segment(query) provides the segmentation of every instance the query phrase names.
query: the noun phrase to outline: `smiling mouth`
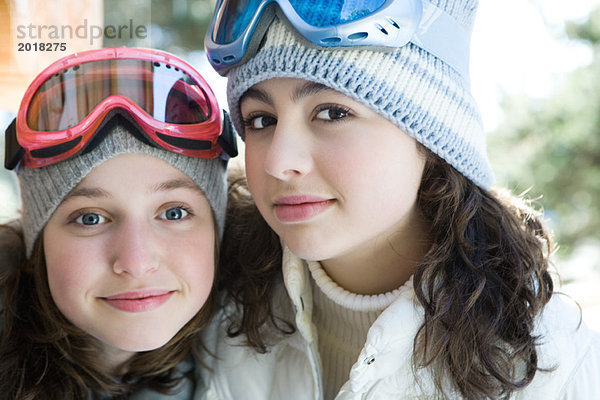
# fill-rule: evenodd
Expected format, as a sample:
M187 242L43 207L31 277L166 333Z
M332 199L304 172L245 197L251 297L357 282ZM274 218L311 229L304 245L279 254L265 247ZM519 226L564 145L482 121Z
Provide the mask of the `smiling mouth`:
M175 292L173 291L159 290L161 291L135 292L129 292L101 298L104 301L109 305L119 310L127 312L145 312L154 310L158 308L168 301Z
M301 196L296 197L282 198L275 202L274 206L276 215L279 220L286 223L303 222L307 221L326 211L335 203L336 199L329 199Z

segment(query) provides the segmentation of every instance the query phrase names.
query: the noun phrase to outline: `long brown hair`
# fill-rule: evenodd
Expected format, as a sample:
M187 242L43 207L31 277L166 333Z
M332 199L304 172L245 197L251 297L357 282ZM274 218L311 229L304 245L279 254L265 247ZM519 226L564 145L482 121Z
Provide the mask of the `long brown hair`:
M530 383L538 369L535 337L533 333L534 319L551 297L554 287L548 269L553 244L539 214L524 200L504 191L481 189L429 150L422 148L427 160L418 195L418 206L430 224L431 247L414 274L413 283L418 301L424 308L424 322L414 340L413 365L415 369L430 368L440 397L446 397L444 382L449 382L465 399L504 398ZM238 175L231 183L224 247L224 269L221 284L238 304L239 316L233 319L228 332L230 336L246 333L248 343L261 353L268 349L264 326L274 327L284 334L293 331L293 324L280 321L274 314L270 301L281 274L281 249L278 237L268 226L251 200L244 179Z
M1 268L0 288L3 296L0 342L0 393L7 398L22 399L76 399L99 398L103 396L119 399L138 389L147 388L166 394L171 394L184 377L175 369L176 365L191 355L199 356L202 346L198 338L199 331L207 324L213 313L215 298L216 278L210 295L202 309L165 345L155 350L137 353L121 367L126 372L121 376L108 375L97 363L101 349L100 342L75 326L64 317L52 299L48 284L42 238L36 240L32 256L27 260L24 256L21 234L15 226L0 226L2 240L12 235L12 243L19 243L19 251L13 251L13 258ZM218 240L215 246L215 265L218 259Z
M436 387L441 391L443 379L449 378L464 397L469 399L504 398L531 382L537 370L536 338L533 334L534 318L550 299L553 291L553 283L548 269L553 243L540 215L524 200L502 190L484 191L464 177L440 158L429 153L418 198L420 209L431 224L432 245L416 271L413 282L417 298L424 308L424 323L415 338L413 360L416 366L433 366Z

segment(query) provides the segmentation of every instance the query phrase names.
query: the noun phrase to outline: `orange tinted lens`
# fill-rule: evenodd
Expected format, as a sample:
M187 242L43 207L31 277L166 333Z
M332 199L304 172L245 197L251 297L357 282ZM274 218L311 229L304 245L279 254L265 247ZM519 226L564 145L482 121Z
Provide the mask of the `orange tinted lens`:
M106 98L116 95L124 96L130 99L158 121L176 124L188 124L201 123L209 117L211 112L207 97L198 84L184 72L168 64L141 60L117 59L84 63L57 73L44 82L33 96L28 108L27 121L29 128L38 131L59 131L72 127L80 122Z

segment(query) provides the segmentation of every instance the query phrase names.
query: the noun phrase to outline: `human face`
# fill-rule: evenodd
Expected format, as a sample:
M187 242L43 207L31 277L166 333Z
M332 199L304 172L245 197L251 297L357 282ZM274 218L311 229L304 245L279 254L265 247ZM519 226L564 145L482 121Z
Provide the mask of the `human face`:
M73 324L101 341L116 364L125 360L134 352L153 350L167 343L203 306L211 290L214 276L215 233L211 208L202 192L189 177L164 161L154 157L138 154L118 155L96 167L67 196L50 218L43 234L48 279L51 295L58 308Z
M298 79L276 78L259 83L247 91L241 101L241 112L244 119L246 148L245 152L246 170L249 188L259 210L267 222L283 239L292 252L305 259L318 261L342 259L346 261L362 259L364 254L374 254L400 239L408 249L417 231L414 227L422 227L416 205L416 199L425 161L414 139L368 107L336 91L314 83Z

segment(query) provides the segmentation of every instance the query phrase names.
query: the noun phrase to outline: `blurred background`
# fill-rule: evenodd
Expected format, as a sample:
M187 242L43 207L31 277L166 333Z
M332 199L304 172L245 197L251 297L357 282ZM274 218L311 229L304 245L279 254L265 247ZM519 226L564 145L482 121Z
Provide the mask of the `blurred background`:
M600 331L600 0L481 0L473 34L471 62L473 92L481 110L488 139L488 148L496 174L497 185L507 187L516 193L525 193L543 210L560 246L555 257L555 267L560 288L580 304L588 324ZM9 124L17 110L24 91L35 75L54 60L77 51L94 48L124 45L163 49L182 57L196 67L212 86L223 107L227 107L225 96L225 80L212 71L203 52L203 39L215 0L83 0L73 1L43 0L0 0L0 132ZM18 216L19 203L17 183L12 173L0 168L0 223ZM38 42L66 43L66 51L19 51L19 47ZM96 37L92 26L104 30L101 38ZM132 34L136 27L144 27L145 34ZM71 27L74 33L70 35L63 27ZM123 28L118 35L113 34L119 27ZM2 146L5 137L0 134Z

